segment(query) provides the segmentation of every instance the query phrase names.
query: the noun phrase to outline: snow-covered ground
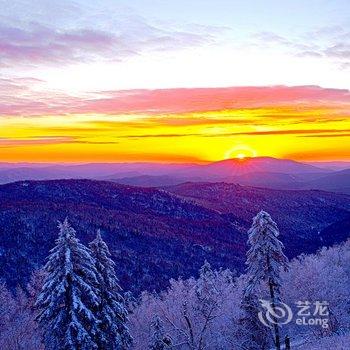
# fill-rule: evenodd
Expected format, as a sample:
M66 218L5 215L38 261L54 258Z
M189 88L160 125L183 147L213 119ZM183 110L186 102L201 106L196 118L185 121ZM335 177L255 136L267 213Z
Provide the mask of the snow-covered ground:
M328 337L317 339L307 343L299 344L292 344L292 349L313 350L349 350L350 348L350 336L348 333L347 335L343 335Z

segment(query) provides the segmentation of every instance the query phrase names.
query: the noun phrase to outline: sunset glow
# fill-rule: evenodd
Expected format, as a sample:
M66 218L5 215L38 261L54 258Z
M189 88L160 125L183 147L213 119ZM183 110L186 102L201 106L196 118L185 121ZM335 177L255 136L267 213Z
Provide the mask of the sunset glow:
M111 162L115 161L204 162L230 158L266 156L299 160L350 160L350 63L346 49L349 38L342 4L324 4L322 8L299 1L268 6L263 2L255 2L253 6L233 1L223 1L222 6L194 1L183 15L182 1L166 5L158 1L154 12L150 3L135 1L132 6L122 0L118 5L103 1L98 3L78 1L73 4L69 2L55 2L54 9L30 3L22 11L10 6L4 7L3 25L0 29L1 48L0 61L2 72L0 78L0 161L58 162ZM297 23L289 19L289 14L297 9L314 15Z
M1 161L80 162L121 161L198 162L218 160L227 158L265 156L306 160L349 159L348 146L350 142L350 107L348 91L313 87L300 87L296 88L277 87L269 88L196 89L117 92L108 98L91 100L75 99L66 105L67 97L48 96L38 102L37 95L25 106L2 113L0 157ZM31 111L23 114L20 109Z
M269 349L350 350L349 278L350 250L350 0L12 0L0 0L0 350L35 350L194 350Z

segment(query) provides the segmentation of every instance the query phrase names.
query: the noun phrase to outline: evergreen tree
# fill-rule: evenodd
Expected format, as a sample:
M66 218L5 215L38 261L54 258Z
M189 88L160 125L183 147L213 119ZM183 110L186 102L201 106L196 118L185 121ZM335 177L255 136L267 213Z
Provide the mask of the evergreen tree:
M267 285L270 294L271 302L271 306L274 311L276 310L276 305L280 301L280 290L281 286L280 269L288 267L288 259L283 253L284 246L278 238L279 232L277 225L272 219L270 215L264 211L260 211L253 220L252 226L248 232L249 237L248 242L250 248L247 254L247 260L249 280L245 293L247 295L251 293L259 282L264 281ZM280 350L280 336L278 320L274 318L274 339L277 350Z
M95 339L98 330L97 327L99 322L95 315L96 309L100 303L97 285L97 273L90 250L80 243L74 230L66 219L63 223L59 223L59 236L56 241L56 245L51 251L45 269L48 274L45 282L36 304L41 310L38 316L38 320L44 331L44 341L47 350L91 350L98 349Z
M166 349L170 347L172 343L171 338L165 334L161 319L157 315L152 322L151 327L152 333L149 345L149 350L162 350Z
M138 305L137 299L136 299L131 291L128 291L124 293L124 297L125 303L126 308L129 314L132 313L132 312Z
M238 321L238 335L240 342L241 347L246 350L264 350L268 348L268 329L262 324L258 318L258 313L260 310L260 306L258 301L256 297L252 294L245 294L241 303L242 317Z
M210 263L206 260L201 268L200 267L198 281L197 281L195 290L198 301L198 306L199 310L205 318L209 319L214 316L214 313L217 308L219 304L220 297L219 292L215 284L215 273L212 269Z
M126 325L128 312L123 298L120 294L121 289L119 285L115 272L115 264L110 257L111 255L107 245L102 238L99 229L96 237L89 245L95 260L95 266L98 273L99 291L101 297L98 309L98 317L101 322L99 326L99 331L97 341L100 350L115 350L126 349L132 344L132 338Z

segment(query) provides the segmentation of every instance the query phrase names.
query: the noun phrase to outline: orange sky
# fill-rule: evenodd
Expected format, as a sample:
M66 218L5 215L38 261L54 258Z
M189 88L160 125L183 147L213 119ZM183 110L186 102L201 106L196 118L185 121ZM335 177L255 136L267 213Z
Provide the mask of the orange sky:
M153 161L162 162L204 162L239 156L268 156L301 160L350 160L350 65L349 6L346 0L324 1L287 1L201 1L146 1L142 0L96 1L23 1L19 5L3 6L1 14L0 37L0 161L55 162Z
M211 161L240 156L269 156L299 160L350 160L350 94L348 90L319 88L314 86L304 87L253 87L233 88L109 91L86 97L59 96L48 92L43 97L27 96L7 110L0 106L0 161L66 162L131 161L194 162Z

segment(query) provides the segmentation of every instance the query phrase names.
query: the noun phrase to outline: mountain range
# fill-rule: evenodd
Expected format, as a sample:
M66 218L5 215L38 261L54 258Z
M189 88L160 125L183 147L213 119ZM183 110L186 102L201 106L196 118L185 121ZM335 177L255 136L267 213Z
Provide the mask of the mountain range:
M24 181L0 185L0 274L13 289L17 285L25 285L34 269L41 268L58 235L57 222L68 217L82 242L86 244L93 239L97 229L101 229L104 238L109 246L116 264L118 275L124 288L139 293L143 290L160 290L166 287L170 278L187 277L195 274L206 259L216 268L223 267L243 271L246 249L247 231L255 214L262 209L269 211L281 230L281 240L285 243L287 256L293 257L303 252L314 252L325 244L330 245L348 238L350 229L350 195L306 190L300 191L264 189L225 183L187 183L159 188L143 188L103 181L74 180Z
M61 164L18 164L0 163L0 183L8 183L23 180L76 179L89 179L113 181L123 184L147 187L156 187L180 184L186 182L223 182L276 189L316 189L350 194L350 163L343 162L339 163L317 163L311 164L298 162L290 160L267 157L241 159L231 159L205 164L122 163Z

